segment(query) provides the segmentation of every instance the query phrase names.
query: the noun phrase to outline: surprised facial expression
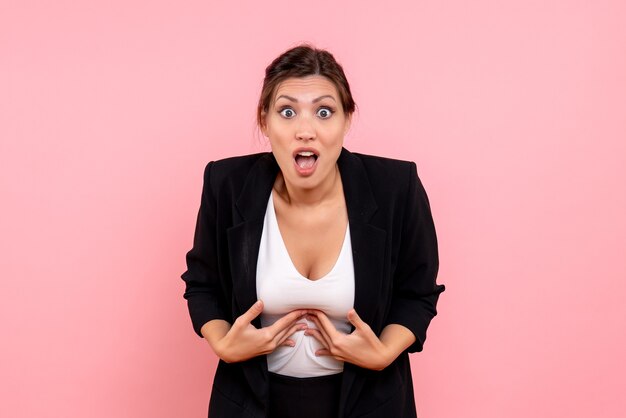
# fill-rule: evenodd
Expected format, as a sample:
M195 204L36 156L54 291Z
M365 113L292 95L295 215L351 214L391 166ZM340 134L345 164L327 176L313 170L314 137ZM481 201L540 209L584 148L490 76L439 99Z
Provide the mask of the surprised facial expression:
M351 118L343 112L340 97L334 84L323 76L316 75L299 78L288 78L279 84L270 103L267 113L262 114L264 122L261 128L263 134L269 138L272 150L287 183L299 188L313 188L318 186L332 175L343 144L344 137L349 129Z

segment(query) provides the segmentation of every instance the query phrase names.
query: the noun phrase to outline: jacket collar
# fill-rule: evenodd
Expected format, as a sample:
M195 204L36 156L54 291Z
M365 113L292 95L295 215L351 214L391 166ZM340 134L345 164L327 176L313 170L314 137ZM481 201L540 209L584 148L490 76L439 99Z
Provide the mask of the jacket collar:
M367 223L376 211L377 207L364 166L360 159L354 154L343 147L337 162L341 177L347 206L348 216L351 220L355 220ZM238 211L245 221L254 220L264 216L270 193L279 170L277 162L273 154L269 152L260 158L253 167L248 176L236 204Z

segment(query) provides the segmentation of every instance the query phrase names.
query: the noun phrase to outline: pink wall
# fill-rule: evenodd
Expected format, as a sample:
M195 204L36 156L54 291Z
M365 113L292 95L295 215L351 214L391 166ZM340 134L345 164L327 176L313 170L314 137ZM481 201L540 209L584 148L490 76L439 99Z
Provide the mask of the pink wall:
M623 1L412 1L367 3L360 1L274 2L58 1L4 0L0 7L0 248L1 274L0 417L205 417L215 359L207 344L193 333L182 295L185 252L190 248L204 164L211 159L268 149L254 132L254 112L265 65L281 51L305 39L330 49L345 67L361 112L345 145L350 150L414 160L429 194L440 239L441 268L439 281L447 285L424 352L413 357L418 412L422 418L623 417L626 380L626 215L626 8Z

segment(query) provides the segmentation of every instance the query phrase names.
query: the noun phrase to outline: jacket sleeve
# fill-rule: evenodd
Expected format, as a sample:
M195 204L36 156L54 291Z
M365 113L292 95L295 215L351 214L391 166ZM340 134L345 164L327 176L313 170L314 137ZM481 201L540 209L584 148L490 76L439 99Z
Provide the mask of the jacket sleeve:
M204 171L204 178L200 206L197 217L192 249L186 255L187 270L181 276L185 283L185 291L183 296L187 301L188 308L194 330L199 336L203 337L200 331L201 327L210 320L217 319L228 320L224 306L223 294L219 279L217 254L216 199L211 186L211 170L214 162L209 162Z
M403 325L414 333L416 341L408 348L407 352L417 352L422 350L426 335L426 331L432 318L437 314L436 307L439 294L445 290L445 285L437 285L436 280L439 266L437 238L427 195L417 174L417 168L415 162L410 163L409 177L398 258L394 275L393 292L388 322Z

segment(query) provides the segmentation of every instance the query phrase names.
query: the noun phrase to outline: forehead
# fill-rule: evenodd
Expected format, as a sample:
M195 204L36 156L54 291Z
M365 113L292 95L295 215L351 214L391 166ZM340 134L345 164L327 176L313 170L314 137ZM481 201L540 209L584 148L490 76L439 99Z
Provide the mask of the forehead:
M333 82L324 76L316 75L311 75L313 76L288 78L279 83L274 94L273 101L277 97L284 94L293 97L297 97L303 100L308 98L312 99L324 95L330 95L338 99L338 95L336 87Z

